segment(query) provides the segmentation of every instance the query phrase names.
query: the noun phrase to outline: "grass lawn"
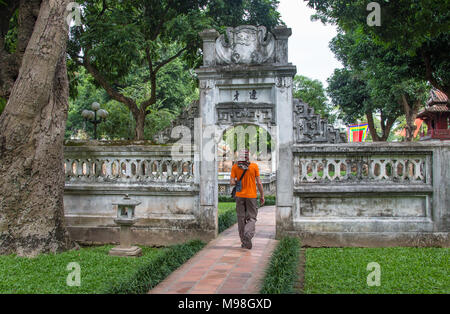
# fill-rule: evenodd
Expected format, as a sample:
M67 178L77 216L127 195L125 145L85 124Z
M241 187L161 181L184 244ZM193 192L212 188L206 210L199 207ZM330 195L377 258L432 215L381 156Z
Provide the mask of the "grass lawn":
M143 256L139 258L124 258L108 256L108 252L114 246L107 246L83 248L77 251L72 251L54 255L41 255L32 259L18 257L13 255L5 256L0 256L0 293L5 294L29 293L48 294L73 294L114 292L116 293L142 290L146 283L139 282L139 278L135 278L137 272L145 273L150 268L153 274L146 275L153 286L168 273L172 271L160 260L177 253L173 256L181 265L183 260L189 258L197 250L202 248L199 244L176 247L166 256L168 248L159 249L143 247ZM219 215L222 231L236 223L235 203L219 203ZM66 284L66 279L71 271L67 270L68 263L77 262L81 268L81 287L71 287ZM176 269L177 264L169 266Z
M220 215L226 213L228 211L235 210L235 203L229 202L222 202L218 204L218 215Z
M28 259L12 255L6 256L0 256L0 293L16 294L20 293L39 294L74 294L117 293L146 293L180 266L202 248L206 245L200 241L191 241L187 243L158 249L154 248L142 247L143 256L138 258L126 258L109 256L108 252L113 246L90 247L58 254L47 254ZM66 281L72 270L67 270L68 264L74 262L79 263L81 271L81 287L71 287L67 285Z
M450 249L446 248L326 248L322 249L306 249L306 259L304 293L321 294L386 293L412 294L421 293L431 294L440 293L450 294ZM367 265L372 262L377 262L381 268L381 285L371 287L367 286L367 277L372 272L367 270Z
M77 251L71 251L53 255L42 255L31 259L19 257L11 255L7 256L0 256L0 293L43 293L47 294L86 293L101 293L111 285L121 280L133 273L139 267L149 263L162 253L163 249L146 248L142 246L143 252L143 256L139 258L127 258L113 257L108 255L109 250L114 246L102 246L98 247L83 248ZM69 287L66 283L66 279L71 271L66 270L67 265L72 262L77 262L81 268L81 287Z

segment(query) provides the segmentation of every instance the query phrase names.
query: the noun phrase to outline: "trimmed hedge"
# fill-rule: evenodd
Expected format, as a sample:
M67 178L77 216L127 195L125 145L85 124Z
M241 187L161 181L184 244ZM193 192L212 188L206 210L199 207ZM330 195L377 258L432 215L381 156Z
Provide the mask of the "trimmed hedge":
M235 201L231 197L225 196L219 196L219 204L218 227L218 232L220 233L237 223L237 217L235 205ZM274 196L267 196L266 201L266 205L269 206L275 205L276 201ZM235 206L228 207L230 204ZM259 198L258 200L258 207L259 205Z
M260 291L261 294L291 294L296 292L294 286L299 279L298 275L299 257L301 245L299 239L295 238L285 237L279 243L273 254L264 278L263 285Z
M139 268L137 270L133 275L108 288L104 293L109 294L146 294L159 283L193 256L205 246L204 242L198 240L194 240L185 244L170 246L159 256L150 263Z
M218 232L220 233L224 231L232 226L237 223L237 216L236 209L234 208L221 213L218 217Z

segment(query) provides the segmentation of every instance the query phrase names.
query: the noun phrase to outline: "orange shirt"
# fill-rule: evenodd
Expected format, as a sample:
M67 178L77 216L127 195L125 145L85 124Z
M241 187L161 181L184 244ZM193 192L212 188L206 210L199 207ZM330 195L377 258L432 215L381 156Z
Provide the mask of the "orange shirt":
M254 163L251 163L248 168L247 172L242 180L242 188L241 192L236 192L236 197L245 198L257 198L256 178L260 176L258 165ZM231 178L234 178L237 182L241 177L244 171L235 164L232 168L231 174Z

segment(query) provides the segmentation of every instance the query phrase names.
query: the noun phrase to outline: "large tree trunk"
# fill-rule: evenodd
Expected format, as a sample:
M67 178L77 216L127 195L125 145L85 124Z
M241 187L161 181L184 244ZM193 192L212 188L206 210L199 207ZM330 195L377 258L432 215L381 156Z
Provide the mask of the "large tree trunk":
M135 140L136 140L140 141L145 139L145 113L140 110L139 109L139 114L135 116L136 125L135 130Z
M367 112L366 115L368 122L369 127L369 131L371 135L374 142L386 142L389 137L392 127L395 122L396 119L390 118L389 118L385 121L382 117L381 122L382 135L381 136L377 133L373 116L372 112Z
M66 55L67 27L65 19L68 0L43 0L33 32L23 57L19 75L12 89L9 100L0 119L0 184L2 192L0 198L0 254L15 253L22 256L34 256L40 253L58 252L72 248L74 244L70 239L64 224L63 194L64 190L63 143L68 106L68 83L66 65Z
M404 110L406 121L406 128L405 126L406 134L406 141L410 142L414 140L414 134L416 130L417 126L415 124L418 112L419 104L414 104L410 105L407 100L406 95L402 94L402 103Z

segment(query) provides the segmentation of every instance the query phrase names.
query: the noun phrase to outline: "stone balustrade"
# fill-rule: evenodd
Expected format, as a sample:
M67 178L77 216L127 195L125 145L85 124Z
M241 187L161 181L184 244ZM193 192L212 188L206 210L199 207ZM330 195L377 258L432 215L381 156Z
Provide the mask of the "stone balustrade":
M88 182L97 183L140 183L144 184L153 183L192 183L194 179L194 164L190 155L180 160L173 160L172 157L162 155L153 157L127 155L122 152L114 156L102 156L102 154L93 154L91 157L81 158L74 156L65 159L65 170L66 182L71 183L84 183Z
M290 217L277 221L279 233L301 236L304 245L317 246L393 246L397 245L418 246L448 246L450 225L450 141L403 143L318 144L295 145L293 149L294 159L293 187L294 193L294 206Z
M344 155L328 156L310 156L306 158L301 156L295 159L295 185L299 185L303 183L328 183L364 182L372 184L400 183L417 184L431 183L431 156L426 154L410 156L406 155L379 155L371 155L349 156Z
M64 162L66 183L64 200L66 221L70 233L75 240L90 243L117 243L119 239L118 227L114 223L116 211L112 204L122 199L126 193L142 203L136 209L137 222L133 229L134 244L151 245L164 245L183 242L187 239L194 238L208 240L216 236L216 219L200 211L199 182L198 165L195 161L195 153L184 154L175 152L172 145L149 145L145 143L91 142L77 142L66 144Z

